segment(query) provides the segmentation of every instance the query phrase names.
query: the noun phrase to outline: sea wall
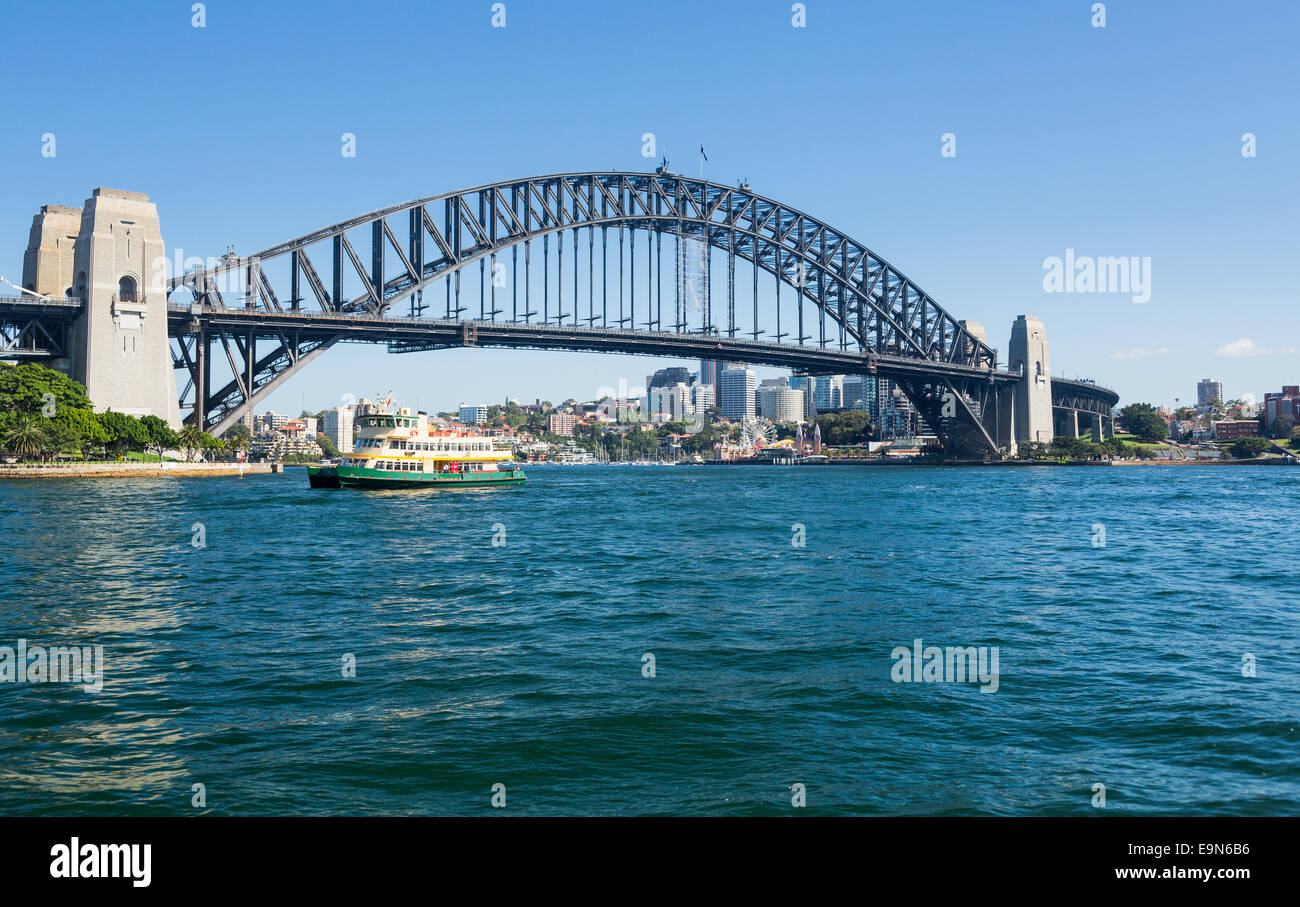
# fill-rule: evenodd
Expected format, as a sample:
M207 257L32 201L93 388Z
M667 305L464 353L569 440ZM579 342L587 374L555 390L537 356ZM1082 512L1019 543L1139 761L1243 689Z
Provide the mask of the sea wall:
M0 479L45 478L136 477L163 476L218 476L280 472L285 467L277 463L240 464L236 463L189 463L168 461L160 463L126 462L57 463L49 464L0 464Z

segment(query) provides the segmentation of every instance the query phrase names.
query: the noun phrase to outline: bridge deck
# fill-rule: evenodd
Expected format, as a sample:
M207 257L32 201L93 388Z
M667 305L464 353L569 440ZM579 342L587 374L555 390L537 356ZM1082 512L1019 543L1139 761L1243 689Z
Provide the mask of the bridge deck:
M169 323L173 336L194 331L196 318L209 328L234 332L271 335L292 334L302 339L335 338L342 341L385 342L394 353L465 346L560 349L580 351L731 360L799 369L814 373L876 374L896 378L946 376L954 378L977 377L1000 383L1019 381L1019 374L938 361L817 346L804 346L713 334L692 334L586 326L470 320L401 318L364 313L284 312L238 309L194 311L191 306L169 305Z

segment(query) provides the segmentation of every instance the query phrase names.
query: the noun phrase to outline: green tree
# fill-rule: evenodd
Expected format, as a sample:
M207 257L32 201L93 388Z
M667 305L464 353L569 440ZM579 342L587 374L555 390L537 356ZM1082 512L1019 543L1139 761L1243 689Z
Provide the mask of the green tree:
M90 410L82 409L65 409L58 413L54 421L65 425L77 439L77 445L84 458L89 459L95 450L102 449L110 439L99 416Z
M74 453L79 450L79 435L64 422L50 419L41 419L45 440L42 449L42 459L48 459L60 453Z
M83 386L57 371L36 363L25 363L17 365L0 365L0 410L52 417L64 410L91 409L92 405ZM50 402L55 407L53 412L41 412Z
M1120 410L1120 420L1127 431L1143 441L1156 442L1166 439L1168 435L1168 425L1153 405L1145 403L1133 403Z
M832 446L839 446L865 443L871 439L872 427L869 414L864 411L846 411L818 415L815 420L821 429L823 443Z
M1054 438L1050 444L1051 455L1065 459L1091 459L1097 456L1099 452L1096 446L1082 438L1061 436Z
M1271 447L1270 441L1261 437L1245 437L1237 440L1229 447L1229 451L1235 459L1251 459L1259 456Z
M1274 421L1272 429L1272 437L1275 439L1286 439L1290 438L1296 426L1295 420L1293 416L1287 413L1277 415Z
M219 459L226 449L225 443L220 439L216 438L205 432L200 432L199 444L202 451L212 460Z
M11 421L2 438L4 447L20 459L32 459L41 455L47 442L46 430L41 423L46 421L22 411Z
M1017 450L1017 456L1021 459L1032 460L1045 459L1048 455L1048 445L1042 442L1026 442L1018 445Z
M111 411L98 415L106 435L105 446L113 456L120 457L127 451L142 451L148 442L148 433L140 421L129 415Z
M179 444L178 434L170 428L166 421L153 415L146 415L139 420L146 434L146 449L155 451L160 461L165 450L173 449Z
M203 438L207 435L194 425L188 424L183 427L178 436L178 441L185 454L186 462L192 462L196 454L203 446Z

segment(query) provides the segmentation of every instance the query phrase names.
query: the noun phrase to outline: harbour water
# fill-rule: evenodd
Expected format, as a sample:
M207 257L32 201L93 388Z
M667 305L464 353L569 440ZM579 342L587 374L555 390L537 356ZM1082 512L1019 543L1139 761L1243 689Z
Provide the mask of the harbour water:
M103 646L103 683L98 693L70 683L0 683L0 814L638 814L733 815L772 814L1300 814L1300 624L1295 553L1300 547L1300 469L621 468L535 467L522 488L454 491L309 490L305 474L0 482L0 646ZM977 682L895 682L895 649L920 645L997 648L996 692ZM492 808L494 785L505 785L505 809Z

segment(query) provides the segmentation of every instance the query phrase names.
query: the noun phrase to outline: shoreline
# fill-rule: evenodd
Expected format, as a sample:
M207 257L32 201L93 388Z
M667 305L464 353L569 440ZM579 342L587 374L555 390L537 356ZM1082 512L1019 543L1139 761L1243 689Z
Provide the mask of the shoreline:
M811 468L845 466L880 467L900 466L905 467L1131 467L1158 466L1293 466L1297 464L1280 458L1231 459L1173 460L1124 460L1102 461L1089 460L1071 461L1012 460L994 461L959 460L943 461L871 460L841 459L815 463L798 463L764 460L708 461L704 463L692 463L684 462L672 465L695 466L771 466Z
M0 464L0 479L60 479L89 478L170 477L209 477L248 474L266 474L283 472L285 466L278 463L241 464L237 463L188 463L169 461L161 463L121 462L72 463L60 464Z

